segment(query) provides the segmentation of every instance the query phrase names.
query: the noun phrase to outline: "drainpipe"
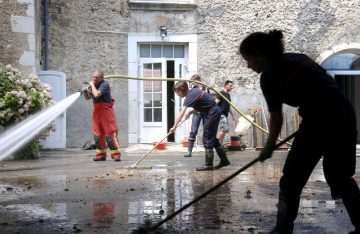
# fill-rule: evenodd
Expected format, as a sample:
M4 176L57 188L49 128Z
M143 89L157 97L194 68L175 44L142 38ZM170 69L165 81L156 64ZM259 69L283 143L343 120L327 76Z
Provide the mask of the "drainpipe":
M44 61L44 65L43 69L46 70L48 70L48 1L50 0L44 0L44 51L45 55Z

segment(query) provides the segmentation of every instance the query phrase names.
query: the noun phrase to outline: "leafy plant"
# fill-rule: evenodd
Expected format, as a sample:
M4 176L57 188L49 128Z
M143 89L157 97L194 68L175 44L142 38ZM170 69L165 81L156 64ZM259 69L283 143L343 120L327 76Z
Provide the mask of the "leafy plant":
M0 68L0 132L6 128L23 120L33 114L55 103L50 93L51 91L51 86L41 82L37 76L31 73L28 78L22 78L22 76L18 69L14 68L10 65L6 65L5 67ZM32 151L27 153L33 158L35 154L39 151L40 139L45 139L49 133L53 126L50 126L42 131L33 141L29 143L27 150Z

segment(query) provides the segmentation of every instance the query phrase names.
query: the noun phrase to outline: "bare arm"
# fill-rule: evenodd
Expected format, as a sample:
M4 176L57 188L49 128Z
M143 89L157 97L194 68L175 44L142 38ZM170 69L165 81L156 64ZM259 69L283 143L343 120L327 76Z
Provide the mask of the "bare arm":
M186 113L185 111L185 119L188 119L190 116L191 115L197 112L198 112L198 111L192 108L190 109L192 110Z
M184 108L183 106L175 120L173 127L170 130L170 132L175 132L177 127L179 123L183 118L187 109L188 108L184 106Z
M265 145L259 156L261 161L263 161L269 158L271 158L273 151L274 151L277 138L280 133L282 125L283 120L282 111L272 111L274 112L270 112L270 117L269 132L269 136Z
M96 87L94 83L93 82L92 80L90 83L92 90L92 92L95 98L97 98L101 96L102 94Z
M233 121L235 121L235 116L234 112L231 107L230 105L229 113L231 114Z
M281 111L272 111L274 112L270 112L270 121L269 132L269 136L267 142L273 146L275 146L278 135L279 136L281 129L283 121L283 116Z

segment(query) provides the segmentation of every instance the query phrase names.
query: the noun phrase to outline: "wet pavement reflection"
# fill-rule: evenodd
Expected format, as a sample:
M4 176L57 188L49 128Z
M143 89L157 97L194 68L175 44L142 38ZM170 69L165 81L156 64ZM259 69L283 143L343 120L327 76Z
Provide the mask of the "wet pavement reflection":
M240 154L229 155L234 164L222 170L207 172L197 172L193 169L202 163L202 156L175 162L155 157L153 169L143 170L127 170L109 162L98 163L94 171L94 163L88 161L88 157L83 157L83 164L76 173L73 168L54 171L49 167L16 176L13 171L0 173L0 233L44 233L48 232L59 233L79 232L88 233L128 233L147 222L155 224L174 212L251 160L250 156L241 158ZM258 163L200 201L196 203L168 222L161 226L160 232L181 233L259 233L270 230L275 221L278 187L283 161L283 157L277 157L266 163ZM329 188L326 183L319 164L304 189L295 229L300 233L344 233L353 229L341 202L331 200Z

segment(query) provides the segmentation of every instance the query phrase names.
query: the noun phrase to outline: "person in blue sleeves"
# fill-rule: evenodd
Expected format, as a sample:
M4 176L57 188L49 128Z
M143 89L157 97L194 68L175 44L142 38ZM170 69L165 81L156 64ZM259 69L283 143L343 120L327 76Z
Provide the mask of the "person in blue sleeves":
M207 171L217 169L230 165L230 162L227 157L225 150L216 137L217 132L220 119L221 112L219 106L215 102L214 97L207 92L199 88L192 88L190 91L186 81L178 81L174 86L174 90L178 96L182 98L185 97L184 101L183 106L175 120L173 127L169 130L172 132L175 132L177 126L183 117L188 118L192 114L198 112L203 114L204 131L203 129L203 142L205 150L205 162L204 166L196 168L197 171ZM220 159L220 163L216 166L213 165L214 153L213 151L214 147ZM193 110L186 112L187 108L191 107Z

